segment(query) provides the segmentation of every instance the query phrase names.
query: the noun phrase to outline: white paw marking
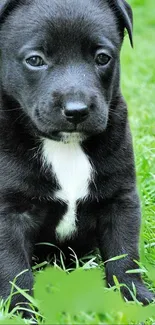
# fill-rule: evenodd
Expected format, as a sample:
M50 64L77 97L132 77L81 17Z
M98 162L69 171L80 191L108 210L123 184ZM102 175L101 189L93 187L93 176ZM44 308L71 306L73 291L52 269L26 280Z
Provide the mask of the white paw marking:
M67 211L60 221L56 229L56 234L59 240L63 241L67 238L71 238L75 234L77 230L76 215L76 204L77 200L84 200L89 194L88 187L90 181L92 177L92 167L90 162L87 156L82 149L81 145L80 147L78 136L76 141L75 134L73 137L74 141L71 141L71 136L69 142L65 143L52 140L48 139L43 139L43 153L44 163L49 166L51 165L56 178L61 189L56 192L54 198L66 202L68 206Z

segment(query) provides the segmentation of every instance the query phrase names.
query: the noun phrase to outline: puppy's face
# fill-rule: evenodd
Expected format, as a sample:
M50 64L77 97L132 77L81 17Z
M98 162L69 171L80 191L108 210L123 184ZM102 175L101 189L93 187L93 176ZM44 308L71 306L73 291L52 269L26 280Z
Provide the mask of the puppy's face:
M95 134L103 132L107 126L110 105L119 92L119 54L123 36L124 26L120 29L118 18L107 0L63 0L30 0L23 1L14 1L19 4L14 7L3 23L1 29L0 43L1 51L1 64L2 68L1 77L2 86L6 93L14 98L22 110L31 120L39 135L58 140L61 138L62 134L76 132L83 138Z

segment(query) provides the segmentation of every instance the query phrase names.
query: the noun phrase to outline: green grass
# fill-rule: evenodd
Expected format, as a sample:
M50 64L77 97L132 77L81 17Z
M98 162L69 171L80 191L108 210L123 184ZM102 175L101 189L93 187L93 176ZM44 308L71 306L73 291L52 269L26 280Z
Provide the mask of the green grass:
M155 265L155 98L154 94L155 90L155 78L154 61L155 43L153 40L155 32L154 0L130 0L130 2L133 6L135 23L134 42L134 51L130 50L128 41L126 42L122 52L122 83L123 93L128 103L130 122L132 130L135 152L137 172L137 178L142 205L143 217L143 234L145 245L146 258Z
M134 13L135 26L134 27L134 51L130 47L127 35L122 52L122 85L123 93L128 103L130 122L133 136L137 173L137 181L142 204L143 220L141 239L141 259L142 263L139 267L150 290L155 286L155 67L155 21L154 0L130 0ZM97 269L86 272L79 270L77 260L77 269L69 276L67 271L51 270L37 272L35 292L35 300L31 300L31 306L39 307L39 311L46 316L44 320L36 313L37 323L56 324L138 324L143 321L146 325L155 324L155 305L144 308L139 305L136 301L133 303L123 303L119 295L119 284L115 278L115 283L118 293L103 288L100 279L100 265ZM0 323L5 324L20 324L26 322L15 316L10 321L8 317L13 316L8 314L8 303L0 304L3 312L3 319ZM88 262L90 258L82 264L84 269L93 267L94 260ZM51 278L53 279L52 286L50 286ZM64 267L62 258L62 269ZM67 313L61 313L62 310ZM56 265L55 269L59 269Z

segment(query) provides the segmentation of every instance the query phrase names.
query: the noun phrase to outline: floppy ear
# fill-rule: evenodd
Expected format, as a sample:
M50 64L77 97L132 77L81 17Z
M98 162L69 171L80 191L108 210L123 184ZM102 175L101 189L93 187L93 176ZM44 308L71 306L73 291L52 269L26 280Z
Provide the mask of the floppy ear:
M0 0L0 24L4 22L6 18L9 14L15 7L19 2L19 0Z
M133 17L132 10L129 4L124 0L108 0L111 7L115 12L115 13L119 19L122 24L123 24L123 28L126 28L128 32L129 37L132 48L133 46L133 38L132 34L133 30Z

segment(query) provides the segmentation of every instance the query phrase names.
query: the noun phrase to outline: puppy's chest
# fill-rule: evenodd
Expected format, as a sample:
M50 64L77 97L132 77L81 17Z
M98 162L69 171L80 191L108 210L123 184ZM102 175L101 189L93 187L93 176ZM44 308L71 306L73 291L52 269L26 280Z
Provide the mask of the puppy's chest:
M43 149L43 153L45 164L49 166L54 174L59 185L60 189L54 193L53 199L60 200L64 201L67 205L67 209L66 213L62 217L56 229L56 235L60 241L73 237L77 230L78 224L76 215L77 209L77 201L82 200L89 196L89 184L93 176L92 167L88 158L82 149L79 143L71 143L65 144L61 142L60 143L50 140L44 140Z

